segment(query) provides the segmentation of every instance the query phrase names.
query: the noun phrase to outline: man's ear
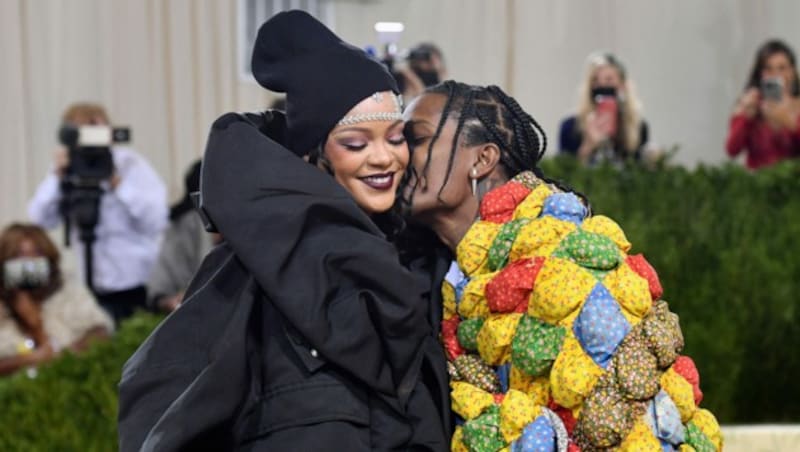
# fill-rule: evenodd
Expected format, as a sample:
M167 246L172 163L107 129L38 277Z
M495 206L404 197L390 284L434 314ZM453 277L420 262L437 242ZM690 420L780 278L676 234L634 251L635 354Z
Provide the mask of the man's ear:
M501 153L499 147L494 143L489 142L481 145L477 148L475 155L475 160L472 167L475 168L475 174L477 179L481 179L490 174L499 166Z

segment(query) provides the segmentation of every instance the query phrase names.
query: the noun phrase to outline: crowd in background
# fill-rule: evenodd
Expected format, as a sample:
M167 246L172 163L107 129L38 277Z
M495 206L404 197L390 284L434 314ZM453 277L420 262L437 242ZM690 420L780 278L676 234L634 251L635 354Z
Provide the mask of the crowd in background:
M201 163L195 161L186 173L184 196L170 208L168 204L166 186L149 163L136 151L123 145L110 145L112 173L98 184L101 194L89 221L90 235L86 235L87 225L78 225L67 231L75 245L90 242L90 254L81 246L73 246L80 267L75 275L62 272L60 252L45 231L61 225L63 219L82 207L65 202L64 191L70 176L70 150L62 145L55 153L53 166L29 202L29 223L17 222L3 229L0 239L0 376L23 369L34 370L37 365L56 358L64 350L79 352L92 340L109 337L119 323L139 309L169 312L179 308L186 288L207 252L223 238L207 233L190 195L199 189ZM561 122L556 150L586 165L636 163L648 165L664 157L664 152L655 145L631 76L620 59L609 52L589 55L575 111ZM786 43L771 39L759 49L743 91L733 108L725 149L732 158L744 153L747 167L755 170L800 155L800 84L794 52ZM413 48L401 61L391 61L393 72L403 89L406 102L447 78L444 54L435 45L426 43ZM61 122L74 127L107 126L112 123L101 105L78 103L67 108ZM277 102L272 108L284 108Z

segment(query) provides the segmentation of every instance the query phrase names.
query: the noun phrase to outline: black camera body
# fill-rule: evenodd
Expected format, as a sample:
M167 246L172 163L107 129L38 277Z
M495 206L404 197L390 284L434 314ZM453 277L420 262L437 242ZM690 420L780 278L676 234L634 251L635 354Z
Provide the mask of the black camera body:
M96 238L95 229L100 220L100 202L104 191L103 182L109 180L114 175L114 166L111 146L116 143L127 142L130 138L130 130L126 128L114 128L104 125L77 126L66 124L58 132L59 141L68 149L69 162L61 181L61 191L62 195L59 207L65 226L64 231L65 247L70 245L71 224L77 225L79 237L85 247L86 282L88 287L92 289L92 256L91 247Z

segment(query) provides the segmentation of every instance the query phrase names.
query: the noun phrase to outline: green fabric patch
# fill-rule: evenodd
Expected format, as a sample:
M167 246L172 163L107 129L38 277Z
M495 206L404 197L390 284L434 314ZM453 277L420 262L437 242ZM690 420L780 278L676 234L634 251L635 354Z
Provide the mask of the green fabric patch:
M702 431L697 425L690 421L687 425L687 431L686 442L694 448L698 452L716 452L716 448L712 442Z
M558 249L553 254L554 257L568 259L585 268L606 271L616 268L619 265L621 258L618 248L614 242L607 236L578 229L565 237L560 244Z
M458 326L457 333L457 338L459 343L465 350L472 351L477 351L478 348L477 343L477 336L484 323L485 319L481 318L474 318L461 321Z
M506 222L502 225L491 246L488 252L488 265L491 271L494 271L504 267L508 259L508 256L521 227L530 222L530 219L522 218Z
M479 452L494 452L499 450L507 445L500 430L500 410L497 405L493 405L482 414L476 418L466 422L463 426L463 443L468 447L470 451Z
M529 315L523 315L519 323L511 345L511 361L514 366L529 375L540 376L547 373L560 352L566 332L564 327L549 324Z

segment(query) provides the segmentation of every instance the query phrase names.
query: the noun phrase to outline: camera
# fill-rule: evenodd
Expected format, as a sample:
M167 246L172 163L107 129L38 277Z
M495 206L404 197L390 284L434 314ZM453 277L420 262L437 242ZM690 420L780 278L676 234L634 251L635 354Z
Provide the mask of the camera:
M76 186L99 186L100 182L111 177L114 169L112 156L110 148L112 144L130 141L130 130L126 128L114 128L104 125L75 126L68 124L59 129L59 141L68 148L70 162L64 177Z
M4 285L8 289L30 290L46 286L50 277L50 272L49 261L44 257L24 257L7 260L4 265L3 272Z
M783 79L779 78L767 78L762 80L760 88L763 98L769 100L775 101L777 102L781 100L783 91Z
M105 191L103 182L109 180L114 173L114 166L111 146L116 143L126 142L130 140L130 130L126 128L113 128L107 125L92 125L78 126L66 124L59 129L58 137L60 142L68 148L69 162L60 184L62 196L59 205L59 210L64 222L64 245L70 247L71 228L73 224L77 225L79 239L83 242L85 249L86 282L88 287L92 289L93 262L91 248L96 238L95 229L100 219L100 200Z

